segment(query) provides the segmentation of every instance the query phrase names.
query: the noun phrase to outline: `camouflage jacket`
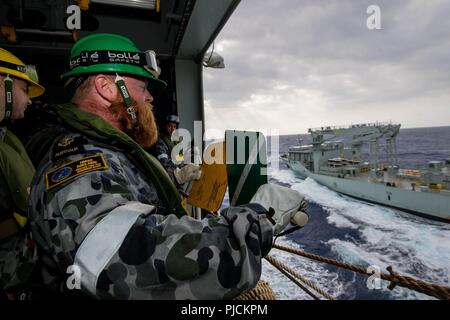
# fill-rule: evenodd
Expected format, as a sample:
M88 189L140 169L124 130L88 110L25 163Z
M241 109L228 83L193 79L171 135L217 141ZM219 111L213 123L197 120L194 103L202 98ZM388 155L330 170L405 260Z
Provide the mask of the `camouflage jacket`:
M272 227L265 215L265 211L259 204L225 209L219 217L207 216L201 221L185 216L179 218L162 207L154 183L133 164L128 155L114 147L101 144L79 132L69 130L58 137L40 164L32 184L30 214L34 235L43 267L42 272L47 286L59 290L76 289L79 283L82 291L99 298L129 299L230 299L255 286L261 275L261 259L270 249L272 242Z
M0 127L0 290L22 285L27 281L33 269L35 256L35 251L31 244L27 230L19 226L16 219L22 219L25 224L28 204L28 191L34 171L34 168L27 156L24 148L18 138L4 127Z
M153 148L152 146L152 152L164 168L169 175L172 181L177 185L177 182L175 178L173 173L178 166L172 161L171 157L171 153L173 148L173 144L168 146L168 139L171 143L170 137L160 136L157 142Z

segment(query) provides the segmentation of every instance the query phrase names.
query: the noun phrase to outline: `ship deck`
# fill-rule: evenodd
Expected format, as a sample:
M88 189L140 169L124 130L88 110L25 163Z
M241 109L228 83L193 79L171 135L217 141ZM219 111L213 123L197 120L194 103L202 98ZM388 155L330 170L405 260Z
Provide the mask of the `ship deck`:
M347 180L361 181L380 184L392 187L399 188L407 190L420 192L424 192L421 187L419 178L404 178L396 176L394 177L386 172L383 172L383 176L376 178L371 177L369 172L361 173L356 176L351 176L347 175L343 178ZM444 194L450 197L450 190L437 190L426 188L426 192L435 192Z

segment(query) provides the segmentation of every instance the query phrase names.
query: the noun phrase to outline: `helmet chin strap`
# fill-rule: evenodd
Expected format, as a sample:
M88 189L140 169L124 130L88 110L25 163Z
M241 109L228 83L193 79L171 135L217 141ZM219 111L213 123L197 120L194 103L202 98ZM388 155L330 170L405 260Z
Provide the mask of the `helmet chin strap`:
M13 80L8 74L5 78L4 80L5 92L5 109L4 120L10 120L12 116L13 106Z
M131 118L133 125L137 125L137 117L136 112L133 106L132 105L132 100L123 78L121 77L116 73L116 75L115 82L127 108L127 112Z

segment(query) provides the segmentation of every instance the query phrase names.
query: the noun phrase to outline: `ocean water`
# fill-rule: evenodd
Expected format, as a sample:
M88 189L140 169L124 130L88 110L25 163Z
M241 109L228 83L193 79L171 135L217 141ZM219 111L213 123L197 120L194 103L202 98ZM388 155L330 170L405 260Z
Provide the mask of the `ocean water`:
M450 224L425 219L397 210L362 202L339 194L318 184L310 179L302 180L280 162L279 169L269 170L271 182L289 186L305 195L310 202L309 213L310 221L304 228L284 237L278 238L277 243L300 248L310 252L365 267L373 266L386 273L386 266L393 266L395 271L432 283L450 285ZM435 299L429 296L399 287L391 291L387 288L388 282L375 283L370 290L366 276L273 249L271 254L338 299ZM429 160L444 160L450 157L450 127L402 129L398 137L398 154L400 167L414 168L418 169L425 166ZM269 282L277 295L278 299L312 299L308 295L268 263L264 261L262 278ZM280 153L286 152L289 146L297 143L298 135L279 137ZM309 135L299 135L306 143ZM276 155L269 154L269 161L274 161Z

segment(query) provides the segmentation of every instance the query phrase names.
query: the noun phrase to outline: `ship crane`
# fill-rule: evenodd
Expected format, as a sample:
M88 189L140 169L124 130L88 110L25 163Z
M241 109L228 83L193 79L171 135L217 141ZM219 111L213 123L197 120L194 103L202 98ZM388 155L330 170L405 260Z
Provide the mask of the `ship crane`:
M375 170L379 168L379 140L384 137L386 143L385 148L387 160L391 165L397 165L396 138L399 132L400 124L384 123L366 123L364 124L358 124L347 126L332 126L310 129L308 131L312 137L313 146L320 146L325 142L340 136L352 137L348 143L354 148L360 149L364 143L370 143L369 155ZM325 135L332 135L325 140Z

